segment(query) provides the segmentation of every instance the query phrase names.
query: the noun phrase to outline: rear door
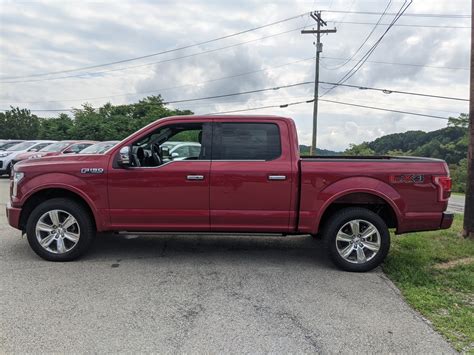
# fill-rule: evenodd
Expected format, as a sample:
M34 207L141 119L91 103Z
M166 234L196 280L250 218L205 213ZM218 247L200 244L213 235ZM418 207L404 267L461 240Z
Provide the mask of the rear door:
M210 190L210 214L212 231L220 231L285 232L289 230L289 216L292 184L291 155L289 144L282 144L281 137L288 137L288 127L284 121L266 120L258 121L254 120L233 122L228 119L215 119L213 127L213 137Z

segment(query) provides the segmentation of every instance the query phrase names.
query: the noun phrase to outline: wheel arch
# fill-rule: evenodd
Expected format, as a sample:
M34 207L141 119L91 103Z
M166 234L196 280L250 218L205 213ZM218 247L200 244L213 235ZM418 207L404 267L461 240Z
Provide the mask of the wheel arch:
M26 198L22 206L19 222L19 226L21 230L25 231L28 218L32 211L39 205L45 201L55 198L65 198L73 200L83 206L87 211L91 217L94 226L96 230L101 229L101 225L96 222L100 221L96 212L88 200L78 192L62 187L47 187L33 192Z
M315 230L320 231L333 213L343 208L350 207L359 207L366 208L380 215L386 222L389 228L398 228L401 222L402 216L401 207L397 205L403 202L400 195L393 187L379 180L368 178L354 180L350 178L337 182L321 192L326 197L325 202L322 206L316 222ZM354 189L354 185L359 187Z

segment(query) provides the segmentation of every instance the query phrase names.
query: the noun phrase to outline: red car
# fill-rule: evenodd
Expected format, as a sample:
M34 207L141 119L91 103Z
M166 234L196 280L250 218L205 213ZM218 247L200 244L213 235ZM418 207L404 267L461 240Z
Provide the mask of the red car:
M353 271L367 271L379 265L388 253L390 243L389 228L393 228L397 234L409 232L450 228L454 215L445 211L452 186L446 162L437 159L406 157L300 157L295 124L290 118L269 116L180 116L158 120L130 136L103 154L87 155L65 155L25 161L16 165L11 185L11 198L6 210L10 225L25 232L30 245L37 254L46 260L61 261L76 259L86 251L97 231L174 231L185 232L278 233L286 235L309 234L323 237L332 260L343 269ZM201 145L199 154L174 160L165 144L174 141L196 142Z
M48 156L54 156L62 154L77 154L82 150L92 145L97 143L96 141L74 140L69 141L60 141L50 145L46 147L35 153L29 154L23 154L17 158L22 158L17 161L28 159L35 159Z

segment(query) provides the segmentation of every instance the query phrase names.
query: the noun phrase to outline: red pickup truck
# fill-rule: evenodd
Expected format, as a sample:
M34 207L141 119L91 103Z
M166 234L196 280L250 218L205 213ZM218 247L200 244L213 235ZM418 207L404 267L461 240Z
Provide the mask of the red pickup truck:
M84 155L67 155L24 161L16 165L11 183L11 197L6 209L10 225L26 233L30 246L42 258L54 261L74 260L87 250L96 232L114 231L131 232L184 232L277 233L285 235L308 234L324 237L329 254L337 266L348 271L367 271L379 265L388 253L390 241L389 228L394 228L396 233L450 228L454 215L445 212L450 194L451 182L447 165L443 160L408 157L300 157L295 123L289 118L271 116L180 116L161 119L145 127L102 154ZM169 147L177 146L179 141L183 149L170 154Z

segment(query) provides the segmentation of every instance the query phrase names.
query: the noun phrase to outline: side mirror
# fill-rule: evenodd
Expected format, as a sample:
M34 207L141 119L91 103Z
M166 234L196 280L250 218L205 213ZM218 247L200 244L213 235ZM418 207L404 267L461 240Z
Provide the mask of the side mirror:
M171 154L172 159L173 158L175 158L179 157L179 154L175 152Z
M130 148L129 146L125 146L120 149L118 159L117 161L119 166L124 167L129 167L130 165Z
M71 154L75 153L72 149L68 149L64 151L63 154Z

